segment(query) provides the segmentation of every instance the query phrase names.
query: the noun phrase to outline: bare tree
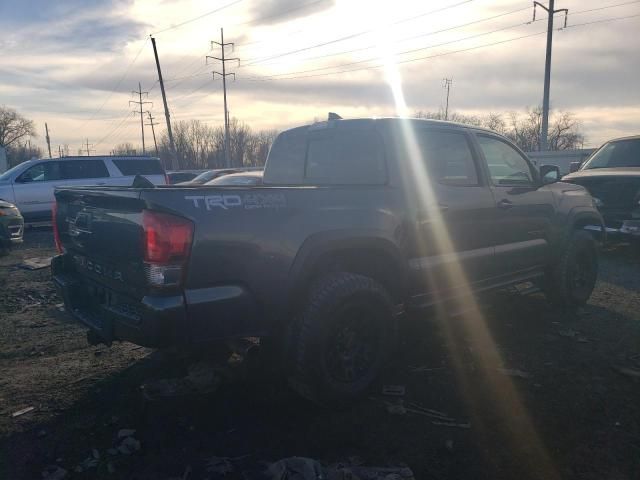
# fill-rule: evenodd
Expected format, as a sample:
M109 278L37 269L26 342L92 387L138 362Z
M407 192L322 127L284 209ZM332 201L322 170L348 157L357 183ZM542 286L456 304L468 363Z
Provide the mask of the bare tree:
M538 151L540 147L540 137L542 118L542 107L529 108L528 106L523 114L514 111L508 112L506 121L504 114L492 113L482 116L465 115L454 112L449 113L449 121L483 127L497 132L508 137L521 148L525 151ZM580 131L580 124L572 113L560 111L552 115L550 121L548 145L551 150L562 150L579 148L584 142L584 136ZM419 111L415 113L415 118L423 118L440 120L444 119L443 111L435 112L427 112Z
M136 149L132 143L127 142L125 143L119 144L114 147L113 152L114 155L134 155L137 153Z
M224 128L220 126L215 127L207 125L199 120L177 121L173 129L176 151L180 166L184 169L196 169L219 168L225 167L224 146ZM263 131L254 132L249 126L233 117L230 122L230 153L233 166L258 166L264 164L270 146L277 133L273 131L261 132ZM164 164L168 166L169 152L169 144L167 135L164 131L159 140L159 151L160 157Z
M8 165L12 167L30 159L43 157L43 152L41 148L27 144L14 144L6 148L7 153Z
M26 118L13 109L4 106L0 106L0 146L5 148L14 144L23 138L29 136L37 137L33 121Z

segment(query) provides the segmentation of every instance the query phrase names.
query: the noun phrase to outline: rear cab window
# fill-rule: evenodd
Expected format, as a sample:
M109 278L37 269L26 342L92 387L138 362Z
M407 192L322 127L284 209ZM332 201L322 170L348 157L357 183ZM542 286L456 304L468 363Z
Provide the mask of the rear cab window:
M317 184L380 185L386 183L387 174L382 141L376 131L370 128L364 129L350 129L338 128L309 134L304 175L305 183Z
M381 185L387 183L387 172L384 148L381 136L372 126L354 126L342 124L334 126L320 126L302 127L283 132L275 141L269 153L264 175L264 184L342 185Z
M137 158L124 159L112 159L112 161L123 176L148 175L164 175L164 170L159 160L154 158L137 159Z

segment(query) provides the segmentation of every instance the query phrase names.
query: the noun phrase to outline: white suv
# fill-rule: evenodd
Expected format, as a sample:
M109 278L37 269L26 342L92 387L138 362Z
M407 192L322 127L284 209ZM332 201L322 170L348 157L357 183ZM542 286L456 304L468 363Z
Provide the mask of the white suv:
M88 156L86 157L64 157L56 159L29 160L14 167L0 176L0 200L4 200L16 205L27 222L49 221L51 216L51 210L54 199L54 188L60 186L99 185L131 185L136 174L142 175L155 184L162 185L167 183L164 169L159 159L155 157L115 156Z

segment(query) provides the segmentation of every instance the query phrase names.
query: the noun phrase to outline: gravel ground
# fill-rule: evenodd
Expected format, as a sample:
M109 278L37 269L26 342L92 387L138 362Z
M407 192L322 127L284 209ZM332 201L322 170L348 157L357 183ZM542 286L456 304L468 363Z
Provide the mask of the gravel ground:
M600 279L589 305L572 316L550 309L539 293L526 297L506 293L494 295L479 312L447 317L436 312L406 325L395 363L380 383L406 386L404 397L376 394L347 410L331 411L315 408L295 397L257 362L233 356L231 364L217 367L212 391L151 401L142 394L140 385L159 379L186 375L191 360L166 352L155 352L122 342L110 348L87 346L84 329L68 319L51 285L47 269L31 271L17 267L23 259L53 254L50 230L27 230L25 244L0 262L0 479L62 478L216 479L227 469L226 479L262 478L266 463L290 456L307 456L328 464L340 462L382 466L409 465L417 479L502 478L640 479L640 254L619 246L602 253ZM127 441L117 437L123 428L137 430ZM212 467L216 457L229 457L228 462ZM14 413L31 406L32 410L13 418Z

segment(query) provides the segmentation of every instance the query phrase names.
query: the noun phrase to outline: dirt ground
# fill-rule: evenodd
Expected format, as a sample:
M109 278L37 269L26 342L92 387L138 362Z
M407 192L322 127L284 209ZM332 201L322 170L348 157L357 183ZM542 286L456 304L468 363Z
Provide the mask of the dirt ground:
M409 466L417 479L500 479L505 478L640 479L640 255L627 247L610 248L601 255L600 279L589 305L573 316L550 309L540 294L522 296L512 293L494 295L478 315L443 316L436 313L404 327L401 348L376 394L347 410L325 411L300 400L256 362L235 358L233 365L219 367L214 392L148 401L139 388L146 382L185 375L190 360L165 352L155 352L126 343L95 347L87 346L84 329L69 319L51 285L48 269L28 271L18 266L23 259L53 254L50 230L27 230L24 245L0 261L0 479L114 478L131 479L243 479L266 478L263 473L269 463L285 457L304 456L329 464L339 462L377 466ZM405 385L405 395L396 397L382 395L382 384ZM32 406L25 414L12 415Z

